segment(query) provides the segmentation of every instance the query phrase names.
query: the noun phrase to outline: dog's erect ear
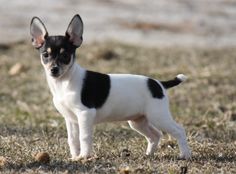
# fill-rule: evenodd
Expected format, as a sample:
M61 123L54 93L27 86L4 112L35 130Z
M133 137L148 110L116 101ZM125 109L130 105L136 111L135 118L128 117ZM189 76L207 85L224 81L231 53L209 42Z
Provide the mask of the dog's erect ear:
M81 44L83 40L82 36L83 34L83 23L81 18L78 14L74 16L71 21L66 31L66 35L72 43L74 46L79 47Z
M47 36L48 38L48 33L46 29L46 28L41 20L37 17L33 17L31 21L30 28L30 33L32 37L32 45L36 48L40 48L43 44L46 38Z

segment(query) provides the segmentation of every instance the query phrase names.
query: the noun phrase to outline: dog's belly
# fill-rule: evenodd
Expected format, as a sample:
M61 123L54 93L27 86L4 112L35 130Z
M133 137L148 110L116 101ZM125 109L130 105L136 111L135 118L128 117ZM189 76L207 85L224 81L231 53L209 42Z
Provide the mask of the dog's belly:
M141 117L143 117L143 116L142 114L138 114L136 115L132 115L124 117L125 116L116 116L112 115L107 117L100 117L98 116L95 121L95 125L96 124L107 122L111 122L124 121L133 120L137 119Z
M96 123L107 122L120 121L124 121L136 119L142 115L144 115L143 110L143 106L141 106L135 105L137 106L136 108L134 103L132 103L128 104L124 102L119 103L121 104L115 104L113 105L110 103L106 105L102 108L101 109L97 109L96 114Z

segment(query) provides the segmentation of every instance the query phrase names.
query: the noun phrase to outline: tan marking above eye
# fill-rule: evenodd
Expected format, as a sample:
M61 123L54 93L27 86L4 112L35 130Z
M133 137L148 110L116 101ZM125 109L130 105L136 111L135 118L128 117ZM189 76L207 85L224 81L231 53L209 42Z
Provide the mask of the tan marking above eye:
M63 48L62 48L60 49L60 53L62 53L66 50Z
M50 54L52 51L50 47L48 47L47 50L48 53Z

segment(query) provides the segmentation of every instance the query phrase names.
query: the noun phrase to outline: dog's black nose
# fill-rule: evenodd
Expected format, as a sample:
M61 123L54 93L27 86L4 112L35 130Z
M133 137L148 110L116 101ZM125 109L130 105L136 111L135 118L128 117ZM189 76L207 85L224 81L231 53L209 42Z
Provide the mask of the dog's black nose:
M52 67L51 69L51 73L53 76L57 76L59 72L59 67Z

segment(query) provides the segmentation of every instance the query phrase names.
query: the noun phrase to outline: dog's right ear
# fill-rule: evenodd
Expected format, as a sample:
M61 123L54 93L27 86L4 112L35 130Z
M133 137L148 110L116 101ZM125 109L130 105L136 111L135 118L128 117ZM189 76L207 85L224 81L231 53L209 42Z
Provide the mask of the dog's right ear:
M48 33L46 29L46 28L41 20L37 17L33 17L31 21L30 28L30 33L32 37L32 45L36 48L40 48L43 44L45 41L46 37L48 37Z

